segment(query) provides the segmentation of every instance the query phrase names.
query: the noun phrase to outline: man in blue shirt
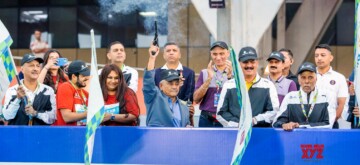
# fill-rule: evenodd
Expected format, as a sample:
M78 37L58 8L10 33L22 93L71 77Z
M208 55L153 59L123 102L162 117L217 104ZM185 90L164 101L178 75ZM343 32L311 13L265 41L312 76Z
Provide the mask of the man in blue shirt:
M147 120L146 122L147 126L156 127L183 127L190 126L189 117L189 109L186 104L186 102L180 100L177 96L179 92L180 88L180 83L179 81L180 77L179 72L173 69L163 70L161 73L161 79L158 88L155 84L155 71L154 69L156 58L159 52L159 48L152 45L149 50L149 59L147 67L144 71L143 86L144 99L147 110ZM151 54L151 51L157 52L154 55Z

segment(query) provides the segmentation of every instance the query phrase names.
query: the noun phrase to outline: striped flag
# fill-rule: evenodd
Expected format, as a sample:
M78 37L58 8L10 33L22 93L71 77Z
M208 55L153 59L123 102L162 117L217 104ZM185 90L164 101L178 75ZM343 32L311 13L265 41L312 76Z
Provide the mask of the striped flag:
M231 165L239 165L244 154L251 137L252 127L252 111L250 102L243 73L238 61L236 60L238 59L235 53L233 48L230 48L230 56L233 68L234 76L237 90L237 94L240 107L241 110L240 113L239 128L232 158Z
M13 41L8 31L0 19L0 108L2 107L1 104L3 98L8 88L10 83L15 76L16 74L16 69L14 66L12 57L9 46L13 43Z
M354 64L355 70L354 68L355 75L354 80L354 84L356 99L356 106L360 101L360 35L359 31L360 25L360 15L359 17L360 11L359 4L360 0L356 0L355 3L355 25L354 50ZM357 119L355 116L354 124L356 127L356 123L359 122L355 119Z
M94 32L92 28L91 32L92 50L91 56L92 54L91 63L91 76L89 92L88 108L87 117L86 141L84 149L84 161L86 165L91 164L92 156L93 152L94 142L96 130L99 126L104 116L104 102L98 75L97 66L97 59L95 45L94 36Z

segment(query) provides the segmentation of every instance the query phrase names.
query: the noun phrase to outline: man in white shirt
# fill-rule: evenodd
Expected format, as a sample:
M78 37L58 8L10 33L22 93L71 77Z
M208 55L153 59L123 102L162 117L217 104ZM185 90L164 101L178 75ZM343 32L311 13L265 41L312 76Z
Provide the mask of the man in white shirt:
M21 70L24 74L24 78L22 81L22 85L16 85L12 87L7 90L5 98L5 102L2 113L3 118L8 121L8 125L49 125L53 123L56 119L56 113L55 115L56 107L55 96L54 92L52 88L46 85L38 83L37 79L39 75L40 71L40 64L43 63L43 59L32 54L26 54L23 58L21 62Z
M138 84L138 71L133 68L125 65L124 62L126 59L126 54L125 49L122 43L118 41L113 41L115 42L110 43L107 50L107 56L111 64L114 64L118 66L121 70L124 75L125 80L129 88L133 90L135 92L137 92ZM98 71L99 76L101 73L102 69Z
M346 101L349 96L348 92L348 88L345 77L341 74L333 70L330 64L333 59L333 57L330 46L326 44L320 44L315 47L315 60L317 68L317 87L322 88L333 95L335 101L337 101L336 112L336 116L330 116L330 124L333 124L333 128L340 128L337 121L341 116L344 109L347 110L348 106Z
M193 96L195 85L195 74L193 70L185 66L184 67L180 61L181 57L180 47L175 43L173 42L169 42L164 45L164 51L163 56L166 63L165 63L163 67L155 69L155 82L158 87L161 79L161 72L164 70L173 69L178 71L180 76L182 79L182 83L178 96L181 100L188 101L188 100L192 101L193 100Z
M30 48L32 52L35 56L43 58L44 54L45 54L49 47L47 43L47 42L41 40L41 31L39 30L35 30L34 33L35 40L30 43Z

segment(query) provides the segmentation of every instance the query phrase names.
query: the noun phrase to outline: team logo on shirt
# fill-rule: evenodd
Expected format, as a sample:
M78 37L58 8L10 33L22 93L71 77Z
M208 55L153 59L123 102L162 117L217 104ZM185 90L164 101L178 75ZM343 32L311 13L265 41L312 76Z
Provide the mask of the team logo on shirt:
M82 99L81 98L78 93L75 93L74 98L78 99Z
M336 83L336 81L335 80L331 80L330 83L331 85L335 85Z

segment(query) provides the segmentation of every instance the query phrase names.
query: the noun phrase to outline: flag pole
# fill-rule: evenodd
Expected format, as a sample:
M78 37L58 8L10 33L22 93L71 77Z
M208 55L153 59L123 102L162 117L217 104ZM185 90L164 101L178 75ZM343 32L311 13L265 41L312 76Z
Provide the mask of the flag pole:
M20 80L18 75L17 68L14 61L13 56L9 47L7 47L9 53L10 59L11 57L11 62L15 71L15 75L17 82L19 86L23 86L23 84ZM24 104L26 105L31 104L31 103L28 96L27 96L25 92L25 98L23 98ZM28 125L31 126L32 126L33 122L33 119L31 115L27 115L29 116L29 120Z
M354 81L355 99L355 107L359 106L358 105L358 101L357 98L359 97L360 93L359 92L360 88L358 82L360 78L359 75L360 74L359 72L360 52L358 52L360 48L360 44L359 39L360 39L358 35L359 24L360 22L358 22L360 18L358 17L359 11L359 2L360 0L355 0L355 23L354 42L354 76L355 74ZM355 129L358 125L358 121L356 116L354 115L354 127ZM358 97L356 97L357 95Z

